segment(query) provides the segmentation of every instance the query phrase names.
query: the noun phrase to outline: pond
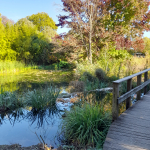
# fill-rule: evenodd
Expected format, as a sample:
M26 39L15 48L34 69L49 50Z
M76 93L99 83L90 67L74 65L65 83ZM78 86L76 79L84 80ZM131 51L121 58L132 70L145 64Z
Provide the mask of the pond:
M29 146L38 144L43 139L45 143L52 146L55 148L62 144L59 138L59 132L61 127L60 124L63 118L62 117L65 111L70 109L73 104L69 100L64 98L65 102L57 102L56 109L52 110L53 109L38 110L31 107L21 108L11 111L4 112L0 112L0 145L5 144L13 144L17 143L23 146ZM59 71L37 70L32 70L18 73L14 74L10 74L0 75L0 87L5 91L15 91L19 94L36 89L44 89L48 85L52 83L58 88L60 89L61 93L65 93L65 90L71 80L73 80L73 72L69 71ZM87 94L86 92L86 101L90 102L92 100L101 101L104 106L104 109L111 112L112 100L112 93L98 92L90 92ZM125 109L125 102L120 107L120 112L123 112Z
M35 145L41 142L38 140L42 137L46 144L56 147L60 144L59 143L56 136L61 119L59 114L51 115L49 114L49 110L43 111L45 112L40 111L38 112L35 110L27 111L29 110L24 109L20 109L10 113L1 114L0 119L0 134L1 132L0 141L0 145L9 144L14 144L18 143L23 146L28 146Z
M0 112L0 134L1 132L0 141L0 145L5 144L13 144L18 143L22 145L23 146L28 146L35 145L39 143L40 143L41 138L49 145L51 145L55 147L55 148L60 145L60 143L56 137L59 126L62 118L62 114L63 114L62 110L67 109L66 107L58 103L57 107L54 111L49 109L43 110L38 110L30 108L20 108L14 111L2 112ZM61 72L57 71L53 72L45 70L36 70L32 69L34 70L29 70L25 72L21 72L13 74L1 74L0 77L0 90L1 88L5 91L16 92L20 94L25 92L34 90L35 89L42 89L44 88L51 83L56 85L62 92L65 85L66 86L70 79L70 75L73 73L68 71Z

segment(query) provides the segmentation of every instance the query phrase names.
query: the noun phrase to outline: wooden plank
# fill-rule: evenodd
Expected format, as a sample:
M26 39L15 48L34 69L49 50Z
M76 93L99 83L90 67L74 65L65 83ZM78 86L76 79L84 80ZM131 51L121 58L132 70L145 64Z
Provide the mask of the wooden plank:
M121 103L129 97L137 92L142 89L147 85L150 83L150 78L149 80L138 86L128 92L124 94L118 98L118 104L120 104Z
M144 82L148 80L148 72L145 72L144 75ZM147 88L149 87L145 86L144 89L144 94L148 93L147 92Z
M110 127L104 144L103 149L104 150L149 150L150 148L150 132L149 128L150 128L150 103L150 92L147 93L141 100L137 102L133 105L127 110L118 117L118 119L113 122Z
M118 148L118 144L121 145L127 145L135 148L136 147L146 149L150 148L150 140L145 140L147 139L142 138L139 136L135 136L131 134L125 134L125 133L123 134L118 132L112 131L108 134L108 137L110 138L106 138L105 144L107 144L107 146L110 145L108 146L113 145L115 145L116 148ZM111 139L111 141L108 140ZM105 147L105 145L103 146ZM121 148L120 150L122 150Z
M112 131L114 131L127 134L127 132L130 136L130 134L134 134L136 136L141 136L142 139L142 137L145 138L145 136L147 140L150 140L150 130L149 132L148 128L145 127L141 128L141 126L139 126L133 127L133 126L129 128L127 125L122 125L118 126L117 123L115 126L115 124L112 126L111 127L109 130Z
M134 123L130 118L125 120L128 120L126 122L124 121L120 122L116 122L112 125L110 126L112 127L116 126L120 127L124 127L126 130L126 127L130 126L130 128L136 128L134 129L142 128L144 130L150 127L149 125L150 123L149 121L145 121L141 124L137 121L139 120L133 120L136 122ZM143 123L146 123L146 125L143 125Z
M132 79L128 79L130 80L127 80L127 92L131 90L132 86ZM126 101L126 111L131 105L131 96L127 98Z
M122 82L127 80L132 79L132 78L142 74L149 71L150 69L150 68L148 69L147 69L132 75L126 77L112 82L114 83L118 83L118 84Z
M118 113L119 115L118 111L119 113L118 104L118 100L117 100L119 96L119 84L115 83L113 83L113 95L112 108L112 119L113 121L117 119L118 117Z
M145 149L140 147L130 145L122 144L118 144L117 142L117 149L115 144L110 144L110 142L106 142L108 141L105 142L106 146L103 147L103 150L147 150L149 149Z

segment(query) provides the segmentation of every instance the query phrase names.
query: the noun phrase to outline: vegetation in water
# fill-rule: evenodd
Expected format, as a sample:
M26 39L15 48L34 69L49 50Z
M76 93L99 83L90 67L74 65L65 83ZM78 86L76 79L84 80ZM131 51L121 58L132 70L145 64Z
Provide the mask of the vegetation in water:
M149 31L150 27L150 11L148 11L150 3L144 0L131 1L131 0L122 1L108 0L107 3L100 3L96 0L75 0L73 1L63 0L62 11L65 11L65 15L58 15L59 23L56 25L52 18L48 14L44 12L28 16L19 20L15 23L4 16L0 15L0 89L0 112L10 110L15 111L22 107L31 108L27 118L37 118L42 120L41 116L47 113L51 114L52 109L57 110L56 99L60 91L56 88L51 86L43 89L43 85L51 83L55 85L70 85L70 92L83 92L86 100L75 103L76 106L67 113L62 123L62 132L64 137L64 141L70 144L79 145L82 147L102 147L108 129L111 122L110 110L112 95L107 97L109 101L107 106L101 103L102 105L92 102L100 96L91 92L95 90L107 87L112 87L112 81L116 80L148 68L150 65L150 39L141 37L145 31ZM58 35L57 30L58 26L64 27L65 25L69 25L70 30L67 34ZM120 94L126 93L127 85L124 81L121 86ZM136 53L141 53L144 58L135 57ZM136 86L136 79L133 78L132 87ZM121 104L120 110L123 110L125 104ZM38 84L38 89L33 87ZM101 99L103 99L105 96L101 95Z
M13 92L13 93L5 91L7 92L5 92L2 90L4 89L1 89L0 100L0 111L2 111L15 110L16 109L24 106L24 101L23 103L22 99L19 98L17 94Z
M49 88L46 88L42 90L43 89L38 90L28 91L29 92L25 93L23 99L24 97L24 102L26 103L26 107L27 106L34 108L38 110L45 109L50 107L52 110L53 106L56 107L56 100L60 92L60 90L55 88L55 87L50 86Z
M48 88L37 90L30 91L23 93L25 94L19 95L14 92L9 92L1 90L0 97L0 111L15 110L15 109L23 107L23 108L28 107L33 108L38 110L50 108L53 109L57 108L56 104L56 100L60 91L60 90L52 86L49 86Z
M90 147L88 146L94 147L101 148L104 142L105 138L107 134L107 131L111 122L111 116L109 112L104 111L104 107L99 105L91 105L87 103L79 107L80 106L75 106L71 111L67 111L66 113L66 117L63 119L62 124L62 129L61 131L64 137L64 139L63 140L69 144L72 143L76 146L74 147Z

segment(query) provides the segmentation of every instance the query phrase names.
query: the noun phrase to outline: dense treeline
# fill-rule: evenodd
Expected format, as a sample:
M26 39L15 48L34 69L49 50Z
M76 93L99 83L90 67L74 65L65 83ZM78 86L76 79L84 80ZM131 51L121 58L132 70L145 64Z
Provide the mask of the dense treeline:
M26 63L31 63L47 65L61 61L65 61L74 62L77 60L78 62L87 60L91 63L106 60L106 57L110 59L123 59L128 57L130 53L141 52L145 54L149 53L150 42L148 38L142 38L144 31L150 31L150 25L149 23L150 19L149 2L142 0L133 1L129 0L124 1L114 0L107 0L107 4L105 1L93 0L74 0L62 0L63 4L63 8L62 11L67 12L66 15L60 15L58 18L59 24L55 25L55 22L45 13L40 13L31 15L21 19L15 23L11 20L4 16L0 16L0 60L15 60L22 61ZM58 35L56 31L58 26L64 27L66 24L71 30L66 34Z
M44 64L48 64L52 63L51 57L52 43L51 45L52 38L56 36L57 34L56 29L57 31L57 26L56 26L54 21L45 13L40 13L33 15L20 19L19 21L15 23L11 20L4 16L0 16L0 60L11 60L11 61L15 60L22 61L26 63Z
M69 52L70 56L72 52L72 56L71 60L74 59L87 58L91 64L95 62L95 61L100 60L103 56L103 51L109 51L110 57L116 57L114 58L123 57L126 55L124 50L128 51L135 50L132 52L141 52L145 53L144 50L145 44L143 39L143 35L144 31L150 31L150 16L149 5L150 5L149 1L143 0L138 0L134 1L130 0L68 0L62 0L63 6L62 10L67 15L61 15L58 18L60 23L56 25L63 27L67 26L71 29L69 33L61 36L63 36L65 40L64 45L58 48L56 52ZM72 49L69 48L72 47Z

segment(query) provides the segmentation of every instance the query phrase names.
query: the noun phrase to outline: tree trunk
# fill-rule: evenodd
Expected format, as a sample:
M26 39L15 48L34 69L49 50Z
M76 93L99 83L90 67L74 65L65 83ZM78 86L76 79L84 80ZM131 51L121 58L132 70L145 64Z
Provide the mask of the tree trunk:
M89 19L90 23L90 27L89 38L89 60L92 65L92 49L91 51L92 47L91 44L93 43L91 42L92 36L92 23L91 14L90 17L90 21Z

